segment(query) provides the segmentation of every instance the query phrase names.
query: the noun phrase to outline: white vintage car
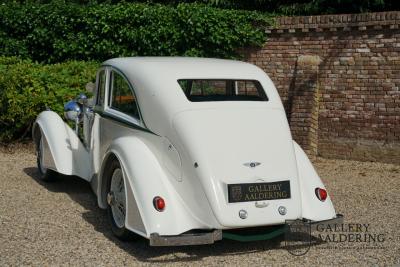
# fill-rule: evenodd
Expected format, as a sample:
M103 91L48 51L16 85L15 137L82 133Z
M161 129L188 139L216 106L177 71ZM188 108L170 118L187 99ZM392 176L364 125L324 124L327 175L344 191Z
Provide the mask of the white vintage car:
M243 62L217 59L140 57L112 59L104 62L98 72L92 101L82 94L74 101L68 102L65 107L65 117L75 123L75 130L53 111L42 111L33 126L33 136L37 149L37 160L39 172L44 180L51 180L58 173L78 176L90 183L97 197L99 208L108 209L112 230L121 239L129 239L134 233L149 239L151 246L210 244L225 237L238 240L257 240L272 236L255 231L246 236L236 229L264 229L268 226L284 226L291 221L300 221L306 223L332 223L342 221L342 216L336 213L324 186L305 153L292 138L281 100L271 80L259 67Z

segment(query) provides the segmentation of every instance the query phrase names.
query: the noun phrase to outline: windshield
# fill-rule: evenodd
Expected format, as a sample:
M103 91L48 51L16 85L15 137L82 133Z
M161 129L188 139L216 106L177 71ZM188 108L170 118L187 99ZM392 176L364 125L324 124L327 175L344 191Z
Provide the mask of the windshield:
M237 80L215 79L180 79L178 82L188 100L194 102L217 101L268 101L267 95L258 81L254 80Z

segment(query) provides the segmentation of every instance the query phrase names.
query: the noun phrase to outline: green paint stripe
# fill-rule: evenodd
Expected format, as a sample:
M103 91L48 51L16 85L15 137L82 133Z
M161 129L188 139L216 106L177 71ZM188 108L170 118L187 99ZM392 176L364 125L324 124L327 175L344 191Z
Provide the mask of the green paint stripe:
M223 238L229 239L242 242L259 241L265 240L269 240L281 235L285 232L285 226L271 232L263 234L249 235L244 235L236 234L225 232L223 232Z

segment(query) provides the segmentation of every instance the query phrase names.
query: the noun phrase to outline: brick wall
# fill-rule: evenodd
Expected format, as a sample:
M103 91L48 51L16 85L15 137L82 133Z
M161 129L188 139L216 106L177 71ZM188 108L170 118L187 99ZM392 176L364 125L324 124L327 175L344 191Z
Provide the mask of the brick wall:
M400 12L385 12L349 15L337 15L279 18L275 26L266 30L269 34L268 40L262 49L246 50L247 60L261 67L273 80L283 100L294 138L306 151L311 156L319 155L325 157L400 163Z

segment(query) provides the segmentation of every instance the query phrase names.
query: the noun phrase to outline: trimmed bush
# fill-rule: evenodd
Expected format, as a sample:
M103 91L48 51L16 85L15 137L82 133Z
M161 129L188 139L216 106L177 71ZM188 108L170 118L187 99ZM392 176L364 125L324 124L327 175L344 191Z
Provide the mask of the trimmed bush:
M16 56L49 63L60 62L72 59L79 60L91 60L102 61L109 58L123 56L195 56L228 58L237 57L238 48L263 45L266 39L264 28L273 21L270 17L257 12L221 9L199 4L180 4L173 6L156 4L128 3L89 5L83 5L59 2L53 2L49 4L8 4L0 6L0 53L5 56Z
M94 80L96 71L100 64L93 62L87 62L71 61L60 64L46 65L35 63L29 60L23 60L13 57L9 58L5 57L0 57L0 141L4 143L18 138L22 138L30 135L30 128L36 117L39 113L47 108L53 110L63 116L63 106L65 102L76 97L80 92L84 92L86 83Z

